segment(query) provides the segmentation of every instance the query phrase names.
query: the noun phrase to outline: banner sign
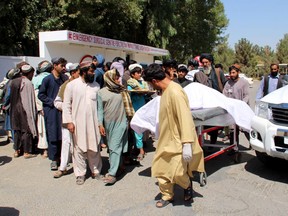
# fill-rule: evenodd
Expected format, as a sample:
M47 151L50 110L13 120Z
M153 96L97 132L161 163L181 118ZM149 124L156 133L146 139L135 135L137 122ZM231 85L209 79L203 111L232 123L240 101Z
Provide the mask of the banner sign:
M145 53L148 54L164 55L168 55L169 54L168 50L156 48L148 46L133 43L116 40L97 36L89 35L81 33L76 32L68 31L68 40L71 41L79 42L90 45L98 45L104 47L118 49L128 50Z

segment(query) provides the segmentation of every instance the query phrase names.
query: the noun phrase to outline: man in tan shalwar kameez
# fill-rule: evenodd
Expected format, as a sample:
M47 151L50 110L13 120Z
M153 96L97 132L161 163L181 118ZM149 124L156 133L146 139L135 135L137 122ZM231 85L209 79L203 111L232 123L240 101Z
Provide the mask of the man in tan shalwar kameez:
M97 111L97 93L100 89L100 85L96 82L94 82L95 68L92 62L84 62L80 64L80 77L68 83L64 93L64 99L62 107L63 109L63 123L72 134L73 140L73 154L72 152L73 167L76 178L76 183L79 185L83 184L85 180L86 168L86 158L88 162L93 178L100 179L100 174L102 166L102 162L100 152L99 150L100 134L98 126Z
M203 152L198 142L192 115L190 110L187 96L180 85L172 81L166 77L164 72L158 64L151 64L144 72L144 80L152 84L155 89L162 90L163 92L160 103L159 126L159 138L152 166L152 175L158 179L160 191L162 195L161 200L157 201L156 206L159 208L164 207L173 201L174 192L174 185L177 184L184 188L184 200L188 201L192 199L192 184L190 178L192 175L192 171L204 172L204 159Z

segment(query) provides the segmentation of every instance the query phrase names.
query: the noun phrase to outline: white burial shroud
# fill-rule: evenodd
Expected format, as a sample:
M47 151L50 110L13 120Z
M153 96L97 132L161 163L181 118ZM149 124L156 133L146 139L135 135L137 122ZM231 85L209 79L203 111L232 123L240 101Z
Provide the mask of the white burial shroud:
M251 108L244 102L239 100L233 99L227 97L221 93L211 88L206 86L199 83L191 83L184 88L184 90L188 96L189 104L191 111L201 109L207 108L220 107L224 109L233 117L236 124L241 127L247 130L251 130L251 121L254 115L255 115ZM158 137L159 114L160 102L161 97L158 96L139 109L135 114L130 123L132 129L138 133L142 133L147 130L151 131L153 133Z

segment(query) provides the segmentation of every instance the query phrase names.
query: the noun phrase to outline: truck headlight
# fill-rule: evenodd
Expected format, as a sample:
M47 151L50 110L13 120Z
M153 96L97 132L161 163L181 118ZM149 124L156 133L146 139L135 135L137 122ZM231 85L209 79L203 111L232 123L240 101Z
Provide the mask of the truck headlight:
M270 109L269 108L268 103L260 101L256 103L255 112L255 114L259 117L264 118L269 120L270 118L271 120L272 113Z

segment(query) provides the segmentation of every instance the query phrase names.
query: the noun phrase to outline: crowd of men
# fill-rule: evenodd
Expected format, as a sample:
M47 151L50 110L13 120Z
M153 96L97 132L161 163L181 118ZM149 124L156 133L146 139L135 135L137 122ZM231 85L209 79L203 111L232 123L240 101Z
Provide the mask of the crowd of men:
M191 170L204 171L203 152L198 142L192 117L190 112L186 93L181 89L193 82L198 82L212 88L228 97L244 101L249 105L248 82L240 78L241 68L239 64L234 64L229 67L229 80L224 75L222 64L215 64L213 56L208 53L202 53L199 58L189 59L187 64L178 64L174 59L166 60L161 64L153 63L146 68L134 61L127 62L119 57L114 58L112 62L105 62L104 56L100 54L95 55L91 60L78 63L68 63L64 57L56 57L49 61L45 60L39 63L35 74L35 69L26 62L21 62L6 73L5 89L2 98L5 115L5 127L14 143L14 158L22 156L26 159L35 157L37 153L41 153L43 158L48 157L51 162L50 168L54 173L54 178L60 178L67 173L67 166L72 156L73 170L76 177L76 182L79 186L84 183L88 165L92 178L103 180L106 185L113 185L117 180L117 176L124 171L125 165L142 161L146 155L143 142L145 135L134 132L129 126L129 122L132 118L135 112L143 106L157 94L162 94L159 121L160 128L158 142L152 168L152 173L158 180L162 198L156 203L156 207L164 207L173 201L173 185L178 184L184 188L184 201L192 200ZM277 64L271 64L271 74L264 77L257 94L257 100L283 85ZM103 177L101 171L102 167L101 148L108 148L110 169ZM216 143L219 132L213 130L210 134L210 143ZM230 130L226 128L226 135L232 137ZM238 138L240 128L236 130ZM154 89L158 92L152 95ZM178 125L176 129L171 125Z

